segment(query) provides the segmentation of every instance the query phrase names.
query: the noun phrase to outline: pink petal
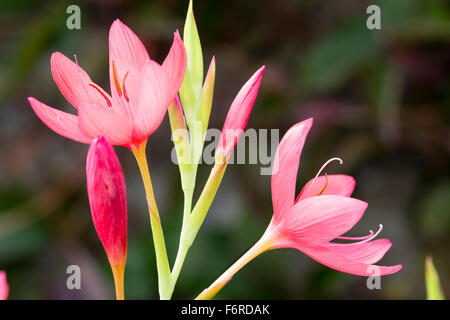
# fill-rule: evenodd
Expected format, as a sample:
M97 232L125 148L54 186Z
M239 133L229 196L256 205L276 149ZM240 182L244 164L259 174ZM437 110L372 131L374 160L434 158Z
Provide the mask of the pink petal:
M127 247L127 203L125 182L122 169L118 159L111 145L107 142L105 138L101 137L93 140L88 152L86 168L88 196L95 228L112 265L119 266L125 263Z
M7 278L6 273L5 271L0 271L0 300L6 300L9 294L9 286L7 282Z
M320 263L333 269L343 272L351 274L363 276L381 276L394 273L402 269L402 265L388 266L384 266L372 265L350 259L331 248L322 246L313 246L315 247L302 246L296 248Z
M122 83L127 72L128 72L125 83L126 90L131 104L137 103L139 91L139 84L141 77L141 72L147 60L150 59L144 45L133 31L118 19L116 19L111 26L109 36L109 54L111 94L115 100L118 98L119 94L116 83L117 79L120 92L122 95L123 93ZM113 61L115 66L117 78L115 79L113 68Z
M95 89L89 85L93 83L88 74L74 62L59 52L54 52L51 58L51 69L54 80L64 97L77 109L81 103L86 103L95 104L99 106L107 106L107 103L104 97Z
M282 216L282 219L279 224L287 242L286 246L291 246L292 243L325 243L345 233L359 221L367 207L367 203L353 198L331 195L312 197L297 202L292 209Z
M255 72L255 74L246 82L237 95L232 104L228 112L220 137L216 150L216 154L222 153L227 157L229 157L236 144L243 132L246 126L258 92L265 66L263 66Z
M126 146L132 142L131 136L132 130L131 123L129 118L120 113L116 112L113 108L108 108L98 107L94 105L86 104L81 104L78 111L79 119L79 129L86 135L94 137L102 135L108 140L108 142L114 145L121 145Z
M350 197L355 187L355 181L353 177L345 175L327 175L327 177L323 176L318 176L313 185L314 179L311 179L303 188L297 198L296 202L300 200L318 195L321 191L321 195L340 195ZM322 190L326 185L326 187L322 192Z
M169 79L166 73L161 66L152 60L148 60L142 72L142 77L139 101L133 110L134 128L134 141L144 141L159 127L165 115L169 105L174 100L173 91L169 86Z
M273 165L271 183L272 195L272 199L274 211L274 222L281 220L283 215L289 211L290 211L295 199L295 190L300 157L306 137L313 123L313 119L311 118L292 126L282 139L277 149Z
M169 78L169 86L172 91L173 89L173 94L170 95L176 95L183 81L186 69L186 53L184 45L177 30L174 34L174 38L173 43L169 52L165 60L162 65L162 67L166 72Z
M385 254L389 250L392 245L388 239L380 239L364 243L353 243L345 244L331 243L323 246L332 250L348 258L349 259L368 264L372 264L378 262Z
M78 122L79 120L77 116L61 111L51 107L44 104L32 97L29 97L28 100L37 116L51 129L57 133L65 137L79 142L86 143L91 143L92 137L81 132L78 126Z

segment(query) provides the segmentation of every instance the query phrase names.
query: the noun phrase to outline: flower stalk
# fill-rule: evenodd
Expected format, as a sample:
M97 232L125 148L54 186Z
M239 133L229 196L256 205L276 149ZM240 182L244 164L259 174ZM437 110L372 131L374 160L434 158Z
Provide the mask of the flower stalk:
M242 256L206 289L199 295L197 296L195 300L209 300L213 298L232 278L235 274L256 257L266 251L270 249L271 240L268 238L263 237L257 242Z
M171 276L169 263L166 248L163 231L156 202L154 195L152 183L147 161L146 153L145 151L146 143L143 143L132 150L138 164L145 190L149 212L150 219L156 257L158 276L159 294L161 299L169 299L171 294L170 292L171 284Z
M117 266L113 266L112 269L115 286L116 296L116 300L124 300L124 277L125 265L119 265Z

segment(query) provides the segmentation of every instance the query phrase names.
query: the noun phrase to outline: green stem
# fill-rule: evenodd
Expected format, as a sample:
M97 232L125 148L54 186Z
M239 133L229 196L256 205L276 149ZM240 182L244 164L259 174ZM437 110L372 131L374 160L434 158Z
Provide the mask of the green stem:
M210 207L223 177L226 167L226 163L222 164L216 164L211 171L209 178L194 208L191 213L193 189L184 190L185 196L185 205L184 210L182 231L181 231L179 247L172 273L172 285L169 296L171 296L187 254L199 230Z
M180 237L179 247L176 258L173 268L172 273L172 282L173 286L172 291L176 283L183 264L187 253L190 246L186 246L185 239L185 234L186 226L188 225L191 212L192 201L193 193L193 189L184 191L184 207L183 222Z
M187 234L186 235L187 239L190 243L189 246L193 242L202 224L211 205L219 187L221 182L227 166L227 162L221 163L223 164L216 163L212 169L210 175L204 188L192 212L190 217L188 226L186 230Z
M146 194L152 231L155 250L158 274L158 281L160 298L165 300L171 298L169 293L171 286L171 276L169 263L167 255L164 237L158 210L155 199L145 150L146 148L146 141L136 148L132 149L134 155L138 164L144 185Z
M196 300L209 300L213 298L232 278L236 273L257 256L271 248L270 247L270 238L263 237L259 241L255 243L253 247L252 247L240 258L230 267L215 281L196 298Z

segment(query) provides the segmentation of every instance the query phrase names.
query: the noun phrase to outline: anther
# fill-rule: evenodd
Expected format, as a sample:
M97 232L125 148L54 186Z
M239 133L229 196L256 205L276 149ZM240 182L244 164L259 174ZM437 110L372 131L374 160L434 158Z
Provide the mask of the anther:
M121 97L122 93L122 92L118 78L116 66L114 61L112 61L112 66L113 78L117 93L118 93L119 97Z
M322 194L324 192L328 185L328 178L326 172L325 175L326 180L325 184L322 188L317 195L318 196Z
M93 83L90 83L89 86L90 86L97 90L102 96L106 101L108 106L110 107L112 106L111 102L107 96L104 92L100 87Z
M127 71L124 76L122 82L122 86L124 97L125 98L128 103L129 101L129 100L125 86L125 81L127 77L129 72Z

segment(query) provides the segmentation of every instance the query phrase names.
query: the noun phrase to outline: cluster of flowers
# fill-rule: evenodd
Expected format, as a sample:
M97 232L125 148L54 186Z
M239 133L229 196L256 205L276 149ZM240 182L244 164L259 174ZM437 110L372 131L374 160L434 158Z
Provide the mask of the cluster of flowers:
M172 131L182 129L186 133L174 142L178 157L187 151L191 158L197 156L194 150L202 149L211 109L215 74L215 59L212 59L206 76L203 82L203 56L190 2L184 32L184 43L177 30L169 54L161 65L150 58L144 46L134 32L119 20L114 21L109 32L109 62L111 95L96 84L80 66L59 52L51 56L51 69L54 80L64 96L78 111L78 116L48 106L32 97L28 99L36 115L53 131L72 140L90 144L86 167L88 196L94 225L108 257L115 281L117 299L124 299L124 273L127 255L127 201L124 175L112 145L123 146L131 150L137 161L145 187L157 261L159 292L161 299L170 299L187 253L194 240L218 189L227 166L227 161L247 123L257 95L264 70L264 65L242 87L229 109L215 153L215 164L199 198L193 207L192 201L197 169L196 161L179 162L179 166L185 203L178 255L172 268L168 262L163 231L153 191L145 150L148 139L160 125L166 113L169 114ZM307 183L299 195L295 197L297 173L302 149L313 120L309 119L292 126L282 139L275 156L272 178L273 217L266 231L254 246L197 298L210 299L247 263L262 252L279 248L295 248L328 267L354 275L371 276L370 266L379 261L392 245L388 239L371 240L379 233L357 238L341 236L359 222L368 204L350 197L355 187L354 178L343 175L318 175ZM379 275L387 275L401 270L401 265L393 266L379 266ZM0 298L6 298L8 290L2 288L6 282L4 273L0 273ZM192 128L195 122L200 123L202 130L194 135ZM351 243L333 243L333 239L356 240Z

